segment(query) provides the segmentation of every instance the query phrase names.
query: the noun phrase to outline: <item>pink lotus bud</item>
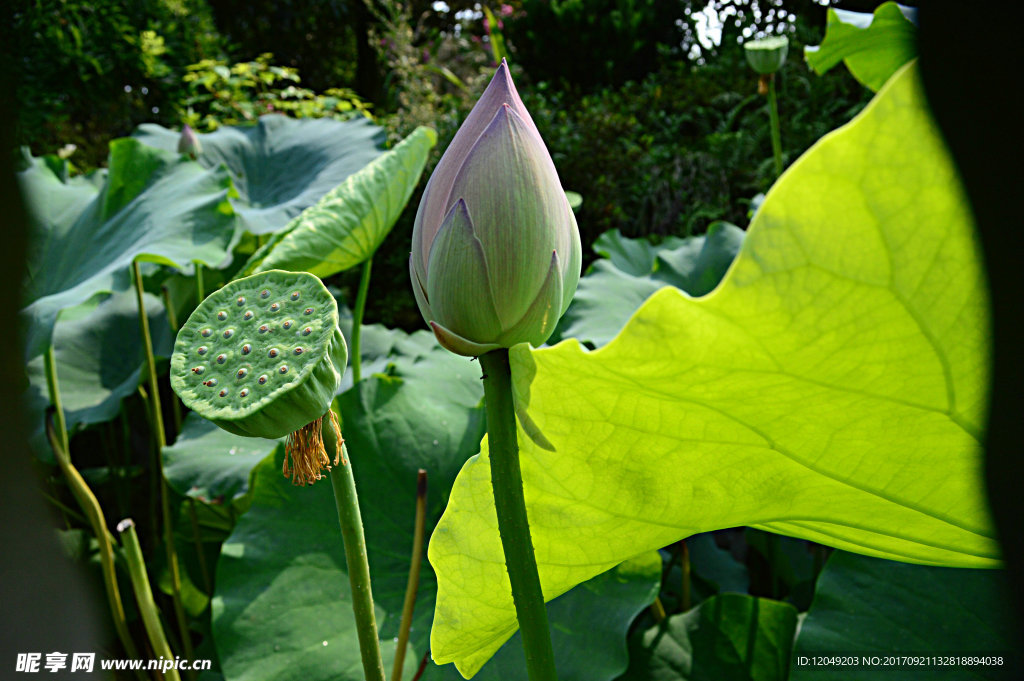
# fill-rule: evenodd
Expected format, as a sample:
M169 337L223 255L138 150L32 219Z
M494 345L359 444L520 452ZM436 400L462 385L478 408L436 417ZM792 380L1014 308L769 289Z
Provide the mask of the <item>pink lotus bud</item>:
M450 144L426 186L415 220L410 271L418 307L443 346L460 355L477 356L498 348L528 342L536 346L547 340L575 293L581 270L581 247L578 229L553 163L535 125L517 93L503 60L492 80Z
M190 126L185 125L181 133L178 143L177 149L178 153L185 154L196 160L202 151L200 142L198 136Z

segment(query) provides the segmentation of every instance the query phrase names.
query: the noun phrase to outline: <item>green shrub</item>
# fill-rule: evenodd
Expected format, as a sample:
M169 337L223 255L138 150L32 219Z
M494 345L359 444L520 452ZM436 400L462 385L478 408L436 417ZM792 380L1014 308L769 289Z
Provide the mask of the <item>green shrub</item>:
M320 95L300 86L301 79L296 69L272 64L273 55L265 52L254 61L237 63L229 66L226 61L208 59L189 66L183 79L189 93L183 104L185 109L181 120L200 131L211 131L223 125L236 125L254 121L261 115L268 113L282 113L297 118L319 118L328 117L343 121L359 115L372 119L370 105L349 89L333 88Z
M78 166L95 167L104 161L109 139L129 134L138 123L149 121L177 125L176 106L186 91L179 78L186 65L220 53L222 45L205 0L138 0L126 3L120 0L41 0L17 4L9 37L1 47L13 69L14 98L18 103L16 140L39 154L52 152L69 143L79 148L74 160Z

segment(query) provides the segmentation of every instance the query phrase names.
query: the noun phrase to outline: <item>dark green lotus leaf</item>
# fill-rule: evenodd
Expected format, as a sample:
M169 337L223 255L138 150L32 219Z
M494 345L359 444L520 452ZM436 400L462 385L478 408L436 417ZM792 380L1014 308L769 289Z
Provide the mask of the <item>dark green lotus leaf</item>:
M282 437L323 416L338 390L347 361L347 346L338 326L337 304L322 282L313 275L274 270L233 281L204 299L179 331L171 361L171 385L186 406L234 434L274 439Z
M563 339L574 337L600 346L611 340L646 299L665 285L675 286L694 296L702 296L714 289L723 277L737 254L745 234L740 228L725 222L715 222L709 228L707 234L680 239L671 237L658 247L646 240L622 237L616 229L600 236L593 249L609 259L596 261L581 280L572 303L549 341L552 345Z
M373 255L391 229L406 205L418 182L430 150L436 142L436 132L422 125L392 149L384 153L353 174L290 222L286 228L254 256L246 271L263 271L274 269L309 272L324 277L354 267Z
M228 679L363 679L350 603L344 556L332 491L328 483L298 489L280 475L281 453L256 469L252 505L225 546L218 568L213 625L219 656ZM369 553L377 615L386 659L393 653L411 551L417 469L426 468L429 478L427 529L429 533L444 508L452 481L465 459L477 451L484 430L481 387L476 365L436 348L427 360L396 365L396 376L373 376L339 397L343 430L356 478ZM434 578L424 557L411 649L407 656L405 678L411 678L425 649L433 607ZM444 390L437 389L443 377Z
M719 548L714 537L715 533L702 533L690 537L685 540L688 551L690 570L690 600L691 606L720 593L729 592L747 594L750 587L750 577L746 565L734 558L728 549ZM665 608L672 612L682 611L682 585L683 575L679 560L675 559L663 582L661 597Z
M236 219L228 200L233 188L224 168L206 170L178 155L148 147L132 139L117 139L110 144L109 172L99 189L100 172L86 179L67 178L54 163L36 159L18 175L31 215L30 251L22 317L27 331L26 358L41 354L49 342L59 310L82 303L98 293L127 288L132 260L139 259L188 269L194 261L214 266L225 260L236 231Z
M1004 571L935 567L909 564L835 551L819 577L813 603L800 628L794 648L793 657L831 654L861 656L911 655L936 656L1003 656L1003 664L909 666L835 667L825 668L794 664L790 677L794 681L823 681L851 679L854 675L883 680L947 679L951 680L1022 679L1024 658L1012 639L1013 628L1007 577Z
M878 7L874 14L828 9L825 38L819 46L805 48L805 58L809 66L820 75L843 61L857 80L870 89L877 92L898 69L917 55L915 23L911 22L895 2L886 2Z
M177 493L203 500L231 500L248 492L249 477L253 468L279 446L280 440L245 437L231 433L218 427L214 423L193 412L185 416L182 429L173 445L167 447L163 450L164 474L169 484Z
M263 234L280 230L304 210L380 154L385 135L383 129L361 118L342 122L331 119L295 119L275 114L261 116L256 126L223 127L211 133L198 135L203 150L197 161L201 166L213 169L224 163L240 195L234 204L246 230L254 234ZM143 124L135 131L134 137L148 145L176 153L180 133L154 124Z
M594 252L605 258L609 259L615 268L627 274L635 276L643 276L651 273L658 252L662 250L670 250L682 246L687 240L677 237L668 237L660 244L656 245L646 238L631 238L623 236L617 228L601 234L594 242L593 247Z
M122 291L107 297L97 297L81 305L66 309L60 314L53 333L53 342L60 393L68 427L106 422L118 414L122 399L136 392L145 358L139 325L137 302L134 291ZM37 356L28 363L26 369L30 385L26 398L32 434L31 439L34 449L44 460L50 460L52 454L44 436L43 412L50 402L43 365L43 356ZM162 300L146 293L144 298L155 356L168 357L172 346L172 334L167 322Z
M631 641L630 667L620 681L784 681L788 673L793 638L797 621L797 610L787 603L733 593L725 593L713 597L686 613L675 615L647 630Z

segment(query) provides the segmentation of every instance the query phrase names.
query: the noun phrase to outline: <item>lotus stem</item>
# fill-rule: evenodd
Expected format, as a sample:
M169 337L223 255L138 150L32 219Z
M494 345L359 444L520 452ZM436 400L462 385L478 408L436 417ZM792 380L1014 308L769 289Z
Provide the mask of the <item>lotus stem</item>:
M149 404L155 440L154 473L157 477L163 523L163 537L171 582L173 605L181 637L184 654L189 659L193 659L193 651L181 595L181 582L180 567L174 541L174 535L169 500L169 494L163 473L162 452L166 445L166 441L155 362L147 313L145 308L141 273L137 261L133 261L132 266L141 332L145 351L150 395Z
M164 660L175 660L175 656L166 638L153 597L134 523L131 519L124 519L116 526L121 536L133 589L147 635L154 653ZM181 681L177 669L172 667L162 670L165 679Z
M691 593L691 567L688 546L686 542L682 540L680 553L682 578L681 601L682 612L686 612L690 609L692 604Z
M417 492L413 544L411 561L400 626L392 674L391 681L401 681L406 649L409 637L418 587L425 527L427 483L427 471L419 468L417 476Z
M44 367L53 410L46 418L46 434L58 464L72 493L86 517L98 542L102 573L108 604L117 634L127 655L134 659L138 659L138 653L127 627L126 618L117 582L113 544L105 522L103 511L91 489L71 462L69 451L66 446L68 439L57 380L55 356L51 345L44 357ZM140 673L139 678L146 677Z
M197 293L197 305L202 303L205 298L205 291L203 273L203 265L197 261L194 263L195 267L195 278Z
M775 74L770 74L768 79L769 83L768 88L769 109L771 137L772 142L776 179L783 173L783 165L780 126L775 81Z
M162 294L168 321L171 329L176 334L179 328L175 310L171 298L169 290L167 286L162 286ZM175 436L181 432L182 428L182 417L180 401L174 397L171 402L175 428Z
M665 608L659 596L655 596L654 600L650 607L651 612L656 622L660 623L666 619L667 615Z
M334 492L345 553L357 633L365 677L366 681L385 681L385 673L381 656L371 588L370 575L365 539L352 468L343 439L339 438L334 428L328 424L322 431L324 445L329 457L333 460L332 452L338 454L340 462L331 469L330 478Z
M210 576L205 554L203 550L200 528L199 524L195 498L189 496L186 500L193 536L193 540L197 554L198 561L206 595L213 596L211 577Z
M372 256L364 260L361 276L360 283L353 312L353 322L351 334L350 361L354 383L358 383L361 379L361 366L360 345L361 327L363 321L372 265Z
M516 422L512 397L508 348L500 348L480 356L486 403L492 484L500 535L526 658L529 681L553 681L557 679L546 611L527 517L518 449Z

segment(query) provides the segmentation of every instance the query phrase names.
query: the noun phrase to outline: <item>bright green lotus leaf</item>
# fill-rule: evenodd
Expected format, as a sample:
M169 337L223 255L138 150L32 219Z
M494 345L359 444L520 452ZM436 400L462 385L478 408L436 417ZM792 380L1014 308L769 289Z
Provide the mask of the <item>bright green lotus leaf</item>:
M22 316L27 334L26 358L40 354L48 344L59 310L82 303L98 293L127 288L132 260L137 259L188 269L194 261L215 267L227 258L238 224L228 199L234 190L223 166L208 171L183 157L146 146L131 138L111 141L108 173L100 188L99 173L86 180L69 179L54 171L54 165L36 161L18 175L31 215L30 250Z
M647 630L631 645L629 670L619 681L786 681L788 672L793 638L797 622L797 611L791 604L739 594L728 593L714 596L688 612L676 615Z
M437 135L432 129L421 126L392 149L378 157L329 192L314 205L304 211L289 224L254 260L261 259L257 266L245 270L255 272L277 269L308 272L323 277L351 268L371 257L390 231L407 203L418 182L430 150L436 142Z
M595 241L594 250L609 259L596 261L586 276L582 277L572 303L560 322L548 344L554 344L563 339L573 337L599 346L607 343L619 332L630 317L650 295L667 283L695 296L706 294L719 283L739 250L745 233L734 225L720 221L710 224L706 234L682 238L670 237L657 246L645 239L630 239L613 230L603 234Z
M518 346L510 351L516 401L556 451L545 450L521 432L519 442L525 493L542 586L547 600L634 555L699 532L746 525L886 558L949 566L994 567L1000 556L982 493L981 437L988 380L989 333L987 297L966 199L926 108L915 66L908 66L848 125L821 140L789 169L767 195L729 272L716 290L700 300L668 287L646 302L616 339L598 351L586 352L573 340L541 351ZM486 446L460 472L449 506L431 540L428 554L440 581L431 649L435 661L455 661L463 673L472 675L517 626L496 524Z
M547 607L555 664L560 681L610 681L619 677L628 665L627 632L634 617L654 601L660 584L662 563L658 553L652 551L624 563L609 571L591 579L551 602ZM521 635L518 631L474 677L479 681L528 681ZM428 663L421 681L461 681L462 677L452 665L440 666Z
M969 680L994 679L1021 679L1023 659L1013 637L1014 617L1007 576L1004 571L955 569L907 564L856 555L840 551L832 554L821 574L811 608L802 623L794 647L793 656L830 655L853 655L859 662L863 656L919 655L924 656L1003 656L1003 663L986 665L873 666L819 667L794 664L789 678L793 681L841 681L858 676L885 681L930 679Z
M869 14L832 9L828 10L825 37L819 46L805 47L805 58L809 66L820 75L843 61L857 80L870 89L877 92L898 69L917 55L915 24L906 17L896 2L886 2L876 9L873 16Z
M115 417L120 410L121 400L136 392L145 358L141 337L136 297L134 291L123 291L104 298L96 297L84 304L65 309L60 315L53 332L53 343L60 393L68 428L107 421ZM36 453L48 461L53 455L45 438L43 413L50 402L41 355L27 363L26 371L29 381L29 389L25 397L26 409L31 428L30 440ZM159 358L169 356L173 341L162 301L147 293L144 297L154 351Z
M280 453L257 466L250 510L241 518L219 561L213 625L218 651L227 679L363 679L348 600L337 597L348 585L332 492L329 483L295 489L280 473ZM477 450L485 425L478 365L434 346L429 356L415 361L394 353L393 375L370 376L338 398L344 432L360 496L381 639L393 649L406 582L412 535L417 470L428 470L427 532L431 531L447 503L452 484L465 459ZM626 665L626 631L634 615L652 601L660 576L660 562L650 553L583 584L552 605L552 625L560 642L559 659L570 674L561 678L594 681L614 678ZM411 678L426 651L437 584L427 563L423 565L404 678ZM508 654L493 663L504 679L526 681L520 643L511 640ZM423 679L458 678L453 669L428 665ZM399 338L398 348L416 340Z
M181 431L173 444L163 449L164 474L170 486L181 495L194 497L204 501L223 500L229 502L247 492L251 471L283 441L239 436L226 431L191 411L184 419Z
M198 135L203 150L197 160L202 167L215 168L222 164L226 166L239 194L233 204L246 230L253 234L264 234L277 231L347 178L380 155L385 136L383 129L361 118L343 122L331 119L296 119L277 114L263 115L255 125L222 127L211 133ZM167 129L155 124L142 124L132 135L147 145L176 153L180 132Z

